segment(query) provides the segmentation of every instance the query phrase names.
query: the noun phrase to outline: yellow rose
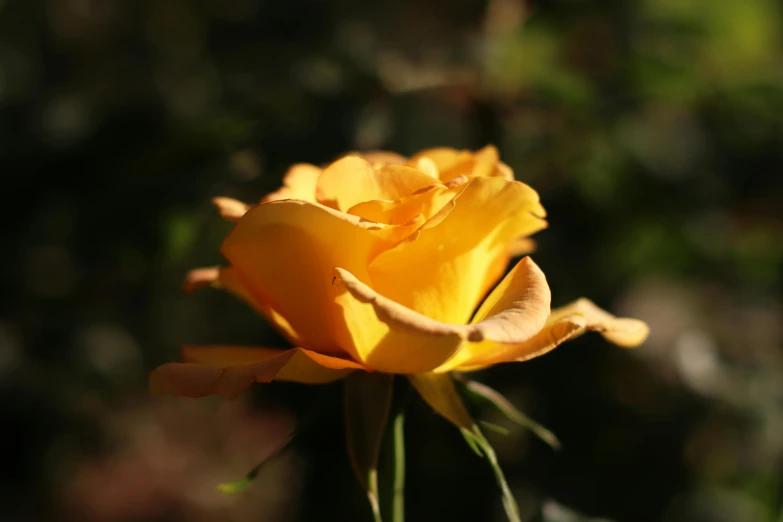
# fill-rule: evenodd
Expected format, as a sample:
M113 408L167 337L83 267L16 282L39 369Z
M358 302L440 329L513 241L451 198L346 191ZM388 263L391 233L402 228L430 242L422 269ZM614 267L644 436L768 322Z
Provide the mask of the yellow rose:
M528 236L547 226L537 192L513 178L512 170L498 159L497 149L490 146L474 153L443 148L423 151L409 159L392 153L350 154L323 168L305 164L294 165L284 178L284 186L253 206L222 197L215 201L223 217L237 223L221 248L230 265L192 271L185 287L215 286L225 288L248 303L285 335L295 348L285 349L215 346L183 348L186 362L162 365L151 376L152 391L194 397L217 393L232 398L255 382L279 380L324 384L357 371L408 374L431 405L438 400L426 392L428 379L439 381L438 374L471 370L505 362L528 360L588 330L600 331L606 339L622 346L636 346L646 338L647 326L639 320L616 318L584 300L550 311L550 291L543 273L529 257L522 258L498 285L510 258L532 248Z

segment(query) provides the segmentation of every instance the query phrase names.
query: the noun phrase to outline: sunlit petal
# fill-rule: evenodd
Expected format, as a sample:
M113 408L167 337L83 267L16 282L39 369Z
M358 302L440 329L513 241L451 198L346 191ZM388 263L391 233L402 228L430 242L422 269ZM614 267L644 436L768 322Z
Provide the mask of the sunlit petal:
M465 366L481 364L477 361L512 359L510 353L516 345L528 342L537 335L545 324L550 312L551 293L543 273L530 258L523 258L506 276L485 300L475 315L471 323L474 327L482 326L482 335L475 335L469 338L470 342L464 343L454 357L435 371L442 372Z
M621 346L631 348L639 345L646 339L649 330L646 324L640 320L627 318L618 318L599 308L587 299L583 298L566 306L553 310L542 330L536 335L524 343L506 344L487 342L469 358L462 357L462 352L435 371L441 372L454 370L463 371L471 371L480 369L490 365L506 362L522 362L544 354L566 341L577 337L588 331L600 332L608 341Z
M467 180L465 177L460 177L444 185L439 183L427 186L412 193L395 200L371 200L358 203L349 209L347 213L380 223L401 225L419 217L424 221L428 220L443 208L445 204L452 200Z
M298 336L299 345L321 352L334 353L343 351L338 341L336 317L337 311L331 286L334 277L333 268L338 266L345 267L362 280L369 281L366 267L373 256L396 243L403 236L419 225L413 222L409 228L380 225L319 205L296 200L284 200L256 206L243 217L223 244L222 251L241 276L243 282L251 293L285 319Z
M525 184L495 178L474 178L437 214L408 239L374 259L370 267L372 285L380 294L434 319L454 324L465 324L488 289L487 273L496 278L500 273L497 268L507 254L508 245L512 238L533 233L546 226L546 222L535 215L541 208L536 192Z
M376 169L370 163L358 156L347 156L333 163L323 171L318 180L317 189L317 196L320 203L342 211L346 211L357 204L372 200L395 200L434 184L433 178L415 169L400 165L384 165Z
M410 309L378 293L347 271L340 268L334 269L339 284L335 284L336 299L342 310L348 337L354 342L359 361L376 370L393 373L422 373L441 366L453 353L465 351L469 359L471 346L480 346L484 340L507 344L524 342L536 334L543 325L549 312L549 292L544 276L535 264L526 257L509 275L490 296L480 310L475 321L471 325L443 323Z
M605 311L586 298L581 298L565 306L554 309L551 314L553 321L573 314L583 316L586 322L585 330L599 332L609 342L627 348L633 348L643 343L649 335L649 327L641 320L630 318L619 318Z

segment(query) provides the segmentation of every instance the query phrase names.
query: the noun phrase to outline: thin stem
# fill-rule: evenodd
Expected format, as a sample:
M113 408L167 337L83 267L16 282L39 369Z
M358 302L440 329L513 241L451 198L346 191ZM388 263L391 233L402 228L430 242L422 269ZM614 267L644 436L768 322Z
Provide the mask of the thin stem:
M405 518L404 508L405 468L404 423L406 409L413 395L411 386L406 378L398 376L395 381L394 396L383 444L381 465L379 469L381 511L384 522L404 522Z
M400 410L392 420L394 455L393 494L391 518L391 522L404 522L404 514L405 458L404 433L404 410Z

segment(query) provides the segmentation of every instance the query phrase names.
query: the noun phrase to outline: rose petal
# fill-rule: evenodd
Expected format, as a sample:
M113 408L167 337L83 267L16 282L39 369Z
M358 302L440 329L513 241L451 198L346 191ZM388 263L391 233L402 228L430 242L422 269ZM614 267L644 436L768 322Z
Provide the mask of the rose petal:
M621 347L632 348L638 346L644 342L649 334L649 327L641 320L630 318L619 318L603 310L586 298L581 298L565 306L552 310L552 321L574 314L584 317L586 322L585 329L598 332L608 341Z
M498 257L506 255L509 241L513 238L540 230L547 223L534 215L542 209L534 189L518 182L508 182L501 178L482 178L473 179L466 184L461 192L428 222L409 238L375 258L370 265L370 274L373 287L381 294L431 318L454 324L463 324L467 322L488 288L487 274L490 268L499 264Z
M507 165L500 163L497 149L491 144L473 153L469 151L446 148L429 149L421 152L409 160L408 164L420 168L422 160L430 161L435 165L440 180L446 182L463 175L468 177L485 176L499 176L510 181L514 179L512 171Z
M467 346L487 340L508 343L522 343L540 331L549 312L549 293L544 276L531 259L524 258L481 308L475 322L470 325L449 324L432 319L379 294L348 271L341 268L334 269L338 284L334 285L336 302L341 306L346 327L346 341L354 343L354 350L362 363L378 371L408 374L426 372L440 366L459 349L468 350Z
M415 169L399 165L383 165L377 169L358 156L347 156L333 163L323 171L318 180L317 189L317 196L320 203L345 212L356 204L372 200L395 200L413 193L418 190L432 185L434 180L429 176Z
M408 165L418 167L420 160L425 158L434 164L437 169L440 179L445 180L440 174L454 170L457 166L466 165L472 161L473 154L468 151L442 147L438 148L427 149L418 153L409 160ZM455 174L455 177L460 174Z
M588 299L582 298L566 306L553 310L544 327L537 335L522 343L510 345L494 345L485 341L483 348L468 359L461 358L462 352L437 369L436 372L461 371L474 371L495 364L514 361L523 362L547 353L566 341L577 337L588 331L598 331L610 342L629 348L637 346L645 340L649 331L647 325L640 320L627 318L618 318L599 308Z
M212 200L213 204L217 207L220 214L225 220L234 222L239 220L251 207L250 205L232 198L224 197L217 197Z
M322 169L314 165L303 163L292 165L283 178L283 186L276 191L265 196L261 201L263 203L285 199L298 199L311 202L316 202L316 189L317 181L322 171Z
M520 237L512 240L509 250L509 255L512 257L516 257L530 254L536 251L537 246L535 240L527 237Z
M187 347L182 351L189 362L164 364L150 374L150 390L156 395L171 394L188 397L198 397L218 393L228 398L235 397L255 382L270 382L274 380L293 381L311 384L319 384L337 380L362 367L354 362L313 352L300 348L285 350L258 348L218 346Z
M240 220L222 246L222 252L241 275L243 281L251 293L285 319L300 340L299 345L319 352L336 353L343 351L337 341L335 317L338 313L332 292L333 268L337 266L346 267L364 281L369 281L367 266L371 257L393 245L419 224L413 223L408 228L380 225L319 205L297 200L284 200L256 206Z
M384 200L372 200L359 203L349 209L347 213L380 223L402 225L420 216L425 222L442 209L444 205L453 199L467 180L465 177L460 177L444 185L439 183L425 187L401 198L392 201Z
M416 162L414 166L419 170L432 177L439 180L439 173L438 168L434 161L429 158L425 157L420 157Z
M525 343L536 337L546 322L550 312L551 294L543 273L530 258L521 259L485 300L474 316L471 325L490 324L492 329L479 336L470 337L472 342L463 344L453 358L435 371L444 372L464 366L471 366L497 360L511 360L515 358L508 354L518 345Z
M448 362L434 371L438 373L457 371L465 372L479 370L498 363L507 362L522 362L542 355L552 350L564 342L581 334L584 330L586 322L582 316L572 315L559 318L552 322L548 322L540 332L525 342L516 344L500 344L496 346L489 342L483 343L482 351L477 353L470 360L461 362L456 359Z

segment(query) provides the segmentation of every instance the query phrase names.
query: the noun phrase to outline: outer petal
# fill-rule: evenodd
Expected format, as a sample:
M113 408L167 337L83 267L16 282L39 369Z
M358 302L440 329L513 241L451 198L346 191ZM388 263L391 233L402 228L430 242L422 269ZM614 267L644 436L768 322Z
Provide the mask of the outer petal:
M516 265L486 299L473 318L471 325L479 325L493 318L495 332L471 343L464 343L453 358L435 371L445 372L464 366L474 366L481 361L510 358L513 351L518 345L532 342L545 324L549 315L551 294L544 275L530 258L526 256Z
M293 381L312 384L331 382L363 367L350 361L317 353L300 348L285 350L262 348L208 346L204 347L187 347L182 351L189 362L164 364L152 372L150 378L150 390L157 395L171 394L188 397L199 397L217 393L232 399L255 382L269 382L273 380Z
M525 342L516 344L505 344L485 342L480 350L476 350L469 359L463 360L456 357L434 371L440 373L455 371L476 371L501 362L522 362L542 355L552 350L564 342L581 334L584 330L586 322L582 316L576 315L570 315L547 323L541 331Z
M629 348L637 346L646 340L649 330L647 325L640 320L627 318L618 318L599 308L587 299L582 298L566 306L553 310L544 327L538 334L525 342L512 345L504 345L485 342L483 349L467 359L461 358L462 352L436 370L437 372L478 370L487 366L504 362L522 362L542 355L555 348L565 341L578 337L588 331L598 331L610 342Z
M455 324L465 324L487 290L487 271L499 264L497 257L507 255L508 242L515 237L541 230L547 223L535 215L543 211L535 191L526 185L495 178L473 178L457 196L410 238L375 258L370 266L370 273L374 288L381 294L407 307L437 320Z
M415 169L399 165L384 165L376 169L365 160L357 156L347 156L333 163L323 171L318 180L317 195L319 203L344 211L359 203L372 200L395 200L433 184L433 178Z
M341 327L332 289L333 268L337 266L345 267L363 281L370 281L366 269L370 259L379 252L395 244L400 239L394 235L399 231L401 236L411 232L405 227L390 227L373 223L318 205L296 200L286 200L259 205L247 213L237 224L222 246L222 252L242 276L242 280L253 295L286 320L300 341L300 345L321 353L338 353L343 351L340 341L345 336L337 332Z
M340 284L335 284L336 299L343 312L348 338L356 343L355 349L361 361L367 366L382 372L410 374L426 372L440 366L459 349L484 341L511 343L521 343L535 335L543 326L549 311L549 292L543 274L530 259L526 257L509 276L510 282L505 285L512 290L505 291L501 288L498 295L493 293L479 312L481 318L470 325L457 325L441 322L416 312L379 294L345 270L338 268L334 271Z
M317 181L322 171L322 169L314 165L304 163L300 163L290 167L283 179L283 186L275 192L269 194L262 199L262 203L285 199L298 199L312 202L316 202L316 189Z
M641 320L630 318L619 318L601 309L588 299L582 298L552 311L552 320L555 321L574 314L582 316L586 322L585 330L600 332L607 341L626 348L633 348L643 343L649 334L649 327Z

